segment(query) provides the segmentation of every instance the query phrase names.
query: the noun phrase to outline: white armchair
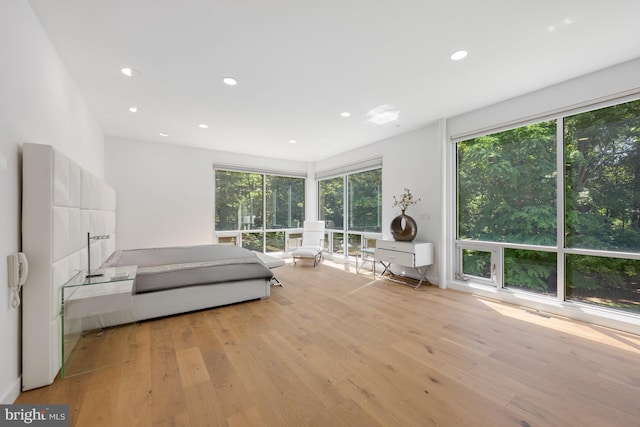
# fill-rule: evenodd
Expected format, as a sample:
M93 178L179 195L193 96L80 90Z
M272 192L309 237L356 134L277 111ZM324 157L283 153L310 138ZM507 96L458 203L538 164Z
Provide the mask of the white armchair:
M314 259L314 267L322 260L324 247L325 221L304 221L303 229L302 244L294 249L291 253L295 264L297 259L302 258L310 258Z

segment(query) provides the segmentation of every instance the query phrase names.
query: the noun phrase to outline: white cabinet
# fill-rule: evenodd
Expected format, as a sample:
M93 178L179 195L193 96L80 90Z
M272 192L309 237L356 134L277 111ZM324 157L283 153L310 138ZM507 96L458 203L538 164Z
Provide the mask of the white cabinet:
M415 288L417 289L422 283L429 268L433 264L434 256L433 243L427 242L409 242L390 240L376 240L375 261L380 263L385 267L381 275L387 272L392 264L415 268L420 274L420 279Z

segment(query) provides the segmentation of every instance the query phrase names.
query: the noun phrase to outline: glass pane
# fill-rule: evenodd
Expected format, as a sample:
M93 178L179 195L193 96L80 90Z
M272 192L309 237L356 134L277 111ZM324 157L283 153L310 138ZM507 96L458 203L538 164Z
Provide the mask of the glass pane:
M325 228L343 230L343 218L344 194L343 190L344 186L344 177L339 177L330 179L323 180L318 183L318 187L319 191L318 198L319 220L325 220Z
M250 173L216 170L215 175L216 186L215 201L215 230L235 230L262 229L263 197L263 175Z
M567 254L566 259L566 299L613 308L640 313L640 261L635 260Z
M266 175L266 229L289 228L301 228L304 220L304 199L305 195L304 188L305 180L300 178Z
M344 254L344 233L333 233L333 243L332 252L335 254Z
M492 280L492 276L491 272L492 256L491 252L468 249L462 249L462 263L463 265L462 270L463 274Z
M266 247L265 252L284 252L285 248L285 232L266 232Z
M504 248L504 286L510 288L514 288L546 295L557 295L557 254L554 252L534 251L517 249L510 249Z
M349 230L354 231L381 232L381 206L382 202L381 191L382 176L381 169L374 170L353 174L348 176L348 208Z
M361 247L362 237L360 234L353 234L349 233L348 236L348 255L351 256L355 256L359 252Z
M237 244L237 236L227 236L223 237L218 237L218 244L223 245L229 245L236 246Z
M242 247L247 249L256 251L263 252L263 241L264 233L260 232L255 233L242 233Z
M463 239L547 245L555 245L556 239L556 121L547 121L457 143L458 225L458 238Z
M301 245L302 239L302 233L290 233L289 235L287 245L288 243L288 249L290 250Z
M640 100L567 117L564 122L566 171L566 247L632 252L640 252Z

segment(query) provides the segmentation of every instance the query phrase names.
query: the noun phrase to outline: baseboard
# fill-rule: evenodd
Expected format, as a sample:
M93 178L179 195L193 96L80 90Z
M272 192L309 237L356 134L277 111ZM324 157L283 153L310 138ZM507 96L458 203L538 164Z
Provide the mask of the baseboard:
M0 398L0 404L13 404L20 394L21 384L21 377L18 377L14 383Z

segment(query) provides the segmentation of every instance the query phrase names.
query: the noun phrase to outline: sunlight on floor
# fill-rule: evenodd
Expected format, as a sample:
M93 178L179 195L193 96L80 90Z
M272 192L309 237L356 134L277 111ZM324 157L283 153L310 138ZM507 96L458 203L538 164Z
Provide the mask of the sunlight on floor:
M485 299L481 297L475 297L481 303L502 315L515 319L569 334L582 338L591 340L617 348L640 354L640 337L629 333L618 331L601 326L594 325L584 322L564 318L553 314L542 312L524 307L511 305L496 301Z

